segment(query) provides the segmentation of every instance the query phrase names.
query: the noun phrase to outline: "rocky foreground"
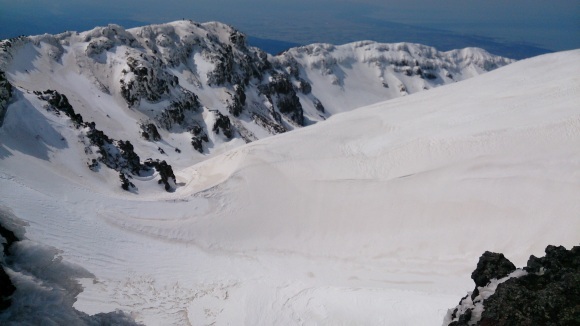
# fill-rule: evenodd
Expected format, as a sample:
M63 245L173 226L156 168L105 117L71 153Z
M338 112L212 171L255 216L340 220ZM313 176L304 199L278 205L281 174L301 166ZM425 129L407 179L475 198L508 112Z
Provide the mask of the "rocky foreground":
M576 246L569 250L561 246L548 246L545 250L547 256L539 258L531 255L525 268L516 268L502 253L494 253L486 251L480 258L476 269L471 276L476 284L475 289L461 300L458 306L449 312L444 323L450 326L473 325L489 326L494 325L580 325L580 246Z

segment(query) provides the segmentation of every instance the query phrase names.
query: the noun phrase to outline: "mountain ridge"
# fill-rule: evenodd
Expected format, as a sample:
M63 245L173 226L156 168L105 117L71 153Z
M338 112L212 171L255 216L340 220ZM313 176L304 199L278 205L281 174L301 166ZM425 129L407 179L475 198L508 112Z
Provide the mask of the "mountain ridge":
M387 44L365 41L336 46L328 44L314 44L291 49L275 57L247 44L246 36L230 26L217 22L197 23L188 20L176 22L126 29L115 24L83 32L66 32L61 34L21 37L0 42L0 69L16 90L26 93L54 91L68 102L75 114L84 119L85 126L103 133L107 138L128 141L143 160L148 157L182 168L203 160L210 155L259 139L298 128L324 120L333 115L386 99L397 97L468 78L512 62L511 60L491 55L483 50L470 48L454 51L440 52L431 47L407 43ZM124 151L111 149L109 155L88 155L89 167L101 161L110 167L119 165L106 158ZM91 141L85 152L108 152ZM141 176L138 169L124 170L117 168L118 172ZM167 155L182 152L191 159L176 159ZM3 103L0 111L7 112Z

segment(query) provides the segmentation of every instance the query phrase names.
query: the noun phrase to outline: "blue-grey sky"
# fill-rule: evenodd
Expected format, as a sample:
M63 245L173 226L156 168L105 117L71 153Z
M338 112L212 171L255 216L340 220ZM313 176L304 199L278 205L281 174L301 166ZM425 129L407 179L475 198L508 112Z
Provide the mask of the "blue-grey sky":
M383 42L417 42L435 46L443 50L468 46L479 46L499 54L523 57L544 52L580 48L580 0L410 0L401 1L375 0L283 0L163 0L100 0L0 0L0 38L24 35L61 32L67 30L83 31L98 25L117 23L126 27L133 27L146 24L167 22L184 18L201 22L215 20L230 24L251 36L301 44L320 42L340 44L357 40L368 39Z

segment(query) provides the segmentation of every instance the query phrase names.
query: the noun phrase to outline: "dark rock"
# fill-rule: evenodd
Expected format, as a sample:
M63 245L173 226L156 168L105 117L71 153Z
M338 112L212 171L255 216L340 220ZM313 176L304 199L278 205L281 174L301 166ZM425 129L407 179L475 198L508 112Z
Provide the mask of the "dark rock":
M278 122L278 123L275 122L262 116L256 113L252 113L252 120L258 125L267 130L272 134L276 134L283 133L287 131L280 123L281 119L278 113L277 112L273 112L273 113L278 115L274 117L274 120Z
M235 85L234 86L235 94L232 95L232 98L228 105L228 110L231 114L235 116L239 116L242 111L244 107L246 102L246 98L245 89L243 85L237 84Z
M11 304L11 296L15 291L16 289L7 273L6 273L3 265L0 265L0 312L8 308ZM15 242L20 241L13 231L7 228L0 224L0 240L2 240L3 250L3 254L6 258L10 256L10 248Z
M497 285L495 292L486 299L480 299L475 303L483 305L483 311L479 320L472 318L468 308L465 313L458 315L458 308L450 314L451 325L468 325L461 322L469 322L475 325L491 326L516 325L544 325L548 326L565 325L580 325L580 246L576 246L569 250L563 247L547 246L545 257L539 258L531 256L524 270L528 273L517 277L512 277ZM485 284L492 278L499 278L508 274L512 264L500 254L486 252L480 259L476 275L472 277L476 283ZM460 305L465 305L464 301L469 299L465 298L461 300Z
M508 275L516 269L515 265L508 260L503 254L486 251L480 258L476 269L471 276L477 286L481 287L487 285L492 278L499 279Z
M96 129L96 124L93 122L89 122L91 123L87 123L87 127L89 127L89 131L87 132L87 136L92 144L98 147L102 147L106 144L112 143L112 141L103 131Z
M292 94L282 95L278 97L277 106L278 104L279 111L287 116L293 121L297 123L298 125L303 126L304 122L303 109L299 100L299 99L295 93Z
M0 224L0 237L4 238L5 241L2 243L4 255L9 255L9 250L11 246L14 242L19 241L19 240L14 233L14 232L6 228Z
M121 94L130 107L135 107L140 103L141 99L145 99L150 102L157 102L170 93L170 89L178 86L179 82L177 77L168 72L163 63L158 57L141 54L139 58L131 57L127 57L127 65L130 71L122 70L123 75L120 80L121 88ZM132 74L127 73L132 72Z
M233 136L233 128L231 123L229 117L223 115L219 112L216 112L217 118L212 130L217 134L219 134L220 129L221 130L227 139L231 139Z
M5 76L5 72L0 70L0 126L2 126L4 117L6 113L7 107L12 95L12 86L8 81Z
M185 121L186 117L185 113L188 111L193 112L198 110L201 106L198 97L193 93L189 91L182 89L180 95L171 101L170 106L162 111L160 115L156 118L162 127L166 129L171 129L173 125L183 125Z
M138 155L134 152L134 148L132 144L128 141L119 140L117 143L119 150L120 148L121 156L125 161L125 163L123 167L125 167L135 175L139 175L142 167L140 163L140 159Z
M146 140L157 141L161 140L161 136L158 131L156 126L152 123L147 123L149 124L141 124L141 129L143 130L142 135Z
M156 168L154 169L159 172L160 180L157 182L160 184L164 184L165 191L171 191L172 185L170 181L174 184L176 183L176 179L173 171L171 165L167 164L166 160L160 161L159 159L155 160L149 158L144 162L144 166Z
M203 142L209 142L209 139L207 135L204 131L202 127L198 125L194 125L190 130L190 131L193 135L191 143L192 145L198 152L203 153Z
M448 325L450 326L468 326L471 318L473 309L467 309L464 313L459 316L458 320L453 322Z
M485 301L485 309L482 315L481 325L580 325L580 245L567 250L563 247L548 246L545 251L547 256L540 258L531 256L525 269L530 274L508 280L497 287L495 294Z
M246 44L246 39L245 35L240 32L236 30L233 30L230 35L229 40L235 45L239 47L244 47Z
M298 125L302 126L304 122L303 109L298 97L290 80L290 76L287 74L280 73L273 71L268 85L259 85L258 88L261 94L265 96L272 105L278 107L279 112L280 112L287 116Z
M121 181L121 188L127 191L136 187L135 186L132 182L129 181L127 177L124 173L120 173L119 176L119 177Z
M270 81L268 86L271 94L289 94L294 92L294 89L290 80L289 76L285 74L273 73Z
M88 161L87 163L87 167L88 165L89 169L95 172L98 171L99 163L96 159L92 159L90 163Z
M84 125L89 128L86 134L92 145L98 147L97 153L100 154L98 160L103 163L108 167L117 171L122 172L131 173L135 175L140 175L140 170L146 170L147 168L140 163L140 158L134 150L134 148L130 141L116 140L109 138L103 131L96 129L95 122L91 122Z
M193 136L191 142L192 145L198 152L203 153L203 143L201 138L197 136Z
M232 80L239 78L234 78L234 60L232 47L230 45L226 45L218 52L213 53L213 58L212 58L215 63L215 67L212 71L207 74L208 79L208 83L210 86L213 85L220 86L226 83L232 83ZM216 38L215 42L219 43Z
M312 87L310 83L305 80L300 78L299 81L299 90L304 94L310 94L312 90Z
M320 112L324 113L325 111L325 109L323 105L320 101L321 100L316 99L314 102L315 108Z
M430 72L424 72L421 74L421 78L426 79L432 80L437 78L438 77L434 74Z
M81 115L76 113L65 95L58 92L54 90L47 90L43 92L34 92L40 99L47 101L51 109L57 113L62 112L71 119L77 128L81 127L83 124L83 119Z
M10 307L11 303L11 295L15 292L16 288L13 284L10 278L5 271L4 266L0 265L0 313Z

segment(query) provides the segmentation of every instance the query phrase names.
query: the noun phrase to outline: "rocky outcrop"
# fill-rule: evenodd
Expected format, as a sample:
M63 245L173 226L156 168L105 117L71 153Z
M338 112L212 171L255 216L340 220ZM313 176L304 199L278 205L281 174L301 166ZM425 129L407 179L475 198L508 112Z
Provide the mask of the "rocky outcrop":
M0 127L2 126L5 114L6 114L7 108L12 95L12 86L6 78L4 71L0 71Z
M203 142L208 142L209 140L208 136L207 135L202 127L198 125L194 125L190 130L190 131L193 135L191 141L192 146L199 152L204 153Z
M273 107L277 107L279 112L280 112L288 117L299 126L303 126L304 122L304 115L302 106L292 83L290 75L283 73L272 72L269 83L265 85L260 85L259 90L268 100Z
M151 141L157 141L161 140L161 136L158 131L157 127L152 123L143 123L145 124L140 124L141 130L142 128L142 132L141 134L144 139Z
M474 281L476 285L474 292L473 290L472 298L475 298L478 294L478 287L482 287L488 284L493 278L497 279L502 278L507 276L516 269L515 265L508 260L503 254L486 251L480 258L476 270L472 273L471 277Z
M5 227L0 223L0 242L2 242L3 250L1 255L0 264L0 312L1 312L11 306L11 295L15 292L16 288L12 282L10 278L6 272L3 264L5 260L5 257L10 256L10 248L13 244L19 240L16 236L13 231Z
M140 163L140 157L135 153L134 148L130 141L116 140L109 137L102 131L96 128L95 122L90 122L85 125L86 136L89 140L91 145L97 147L98 161L104 164L108 167L122 173L129 173L135 175L140 175L142 170L148 170L148 168ZM85 151L92 152L88 147Z
M184 89L180 89L180 91L174 98L169 106L161 111L161 113L157 116L155 118L163 128L170 130L175 124L186 128L191 122L186 120L186 112L196 112L201 106L198 97L194 94Z
M217 134L219 134L220 130L227 139L231 139L232 138L234 134L233 127L230 121L229 117L228 117L224 115L219 112L216 112L216 121L214 125L212 130Z
M43 92L36 91L34 92L38 97L40 99L47 101L49 105L48 108L58 115L62 112L68 117L69 117L74 124L78 128L84 125L83 120L81 115L75 112L72 106L69 102L66 96L54 90L47 90Z
M238 117L241 113L246 103L246 99L245 88L243 85L236 84L235 86L234 84L234 89L235 93L232 96L231 102L228 103L228 109L229 113L236 117Z
M127 68L122 71L122 76L120 80L121 88L121 94L131 108L138 105L142 99L152 102L156 102L169 95L170 87L174 87L178 85L178 78L166 71L162 62L157 57L140 53L139 57L127 57Z
M252 119L256 124L265 129L269 131L273 135L286 132L288 130L281 125L280 124L280 120L281 120L279 116L277 118L273 119L269 119L259 114L256 113L252 114Z
M163 160L164 161L148 159L145 161L145 165L150 167L154 167L156 171L158 171L160 178L158 182L159 184L163 184L166 191L170 191L175 188L176 184L176 179L173 171L171 165L167 164L167 162Z
M129 180L125 174L120 172L119 177L121 181L121 186L123 190L128 191L135 188L135 185L131 182Z
M74 111L72 106L65 95L53 90L49 90L42 92L34 91L38 98L47 101L47 109L58 115L62 112L70 118L76 128L82 128L82 132L88 141L85 148L85 153L89 155L93 153L92 146L96 147L97 159L93 158L87 165L92 171L98 171L99 163L103 164L109 168L118 171L122 189L129 190L137 187L126 178L132 175L140 176L141 173L150 169L147 165L142 164L139 156L135 151L133 144L129 141L119 140L112 139L101 130L97 129L95 122L84 122L82 116ZM143 133L155 140L159 140L160 136L156 128L153 124L148 124L143 126Z
M463 298L455 309L449 311L443 324L456 326L467 325L497 326L508 325L580 325L580 246L576 246L569 250L561 246L547 246L545 257L539 258L532 255L523 269L518 269L501 254L486 252L481 258L472 276L476 284L473 294Z

